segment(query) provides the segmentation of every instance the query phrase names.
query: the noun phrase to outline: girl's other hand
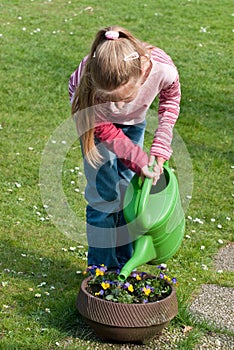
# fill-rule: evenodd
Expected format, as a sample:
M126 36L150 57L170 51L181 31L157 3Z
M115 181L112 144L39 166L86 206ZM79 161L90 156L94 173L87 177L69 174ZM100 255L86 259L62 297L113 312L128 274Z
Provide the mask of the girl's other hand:
M147 167L149 172L151 173L151 176L144 175L147 177L152 178L153 178L153 185L157 185L156 184L160 176L163 172L163 166L165 161L166 161L165 159L161 157L157 157L157 161L155 163L155 156L150 155L149 160L148 167ZM149 167L153 167L151 166L154 165L153 169L152 170L154 171L150 171L149 168ZM143 170L145 167L141 169ZM152 175L153 173L154 175L153 177Z
M141 170L142 174L142 180L143 182L145 177L152 179L153 179L153 183L151 184L155 185L157 182L160 176L160 170L159 166L155 162L155 158L154 156L150 156L148 164L149 165L145 165ZM150 166L151 168L154 163L154 166L152 170L150 169L149 168Z
M155 171L154 169L153 171L149 169L148 165L145 165L141 170L141 174L142 180L143 182L145 177L148 178L153 179L153 185L155 185L157 181L158 180L160 175L159 173L159 169ZM155 167L154 168L155 170Z
M160 176L163 172L163 166L166 161L167 160L161 157L157 157L156 162L155 161L155 156L150 156L148 165L151 166L154 164L155 164L153 171L154 170L155 172L158 167L160 171Z

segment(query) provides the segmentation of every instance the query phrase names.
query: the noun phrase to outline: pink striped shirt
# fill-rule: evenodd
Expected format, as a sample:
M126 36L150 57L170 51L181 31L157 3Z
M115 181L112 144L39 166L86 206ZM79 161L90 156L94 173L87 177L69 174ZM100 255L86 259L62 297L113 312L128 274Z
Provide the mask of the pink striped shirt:
M98 114L96 120L97 124L95 130L95 134L101 142L105 142L106 146L116 154L129 168L138 173L142 167L148 163L148 155L138 146L133 144L131 140L119 129L115 125L115 123L119 124L130 125L141 123L146 117L147 112L150 106L156 97L159 96L158 121L158 126L155 132L150 152L153 156L169 159L172 153L171 144L173 133L173 127L179 115L181 94L180 89L179 76L176 68L170 57L161 49L154 47L151 52L151 57L152 67L149 75L146 80L139 89L138 94L133 101L124 104L120 111L113 102L109 102L98 107ZM69 82L69 92L70 100L72 100L76 87L80 83L80 78L88 56L86 56L81 62L76 70L71 76Z

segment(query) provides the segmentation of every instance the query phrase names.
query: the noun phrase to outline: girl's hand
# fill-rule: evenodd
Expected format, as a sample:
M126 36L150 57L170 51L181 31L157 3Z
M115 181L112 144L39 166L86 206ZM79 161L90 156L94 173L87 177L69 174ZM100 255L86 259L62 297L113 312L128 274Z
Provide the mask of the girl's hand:
M153 185L157 185L156 184L160 176L163 172L163 166L166 160L165 159L161 157L157 157L157 162L155 162L155 156L150 155L152 156L149 157L149 161L148 165L149 167L153 165L154 164L153 172L157 174L154 178L153 183Z
M148 165L151 166L155 163L155 165L154 169L159 167L160 171L160 176L163 172L163 166L166 161L167 160L161 157L157 157L157 162L155 162L155 156L150 156Z
M154 167L153 171L149 170L149 166L147 165L145 165L141 170L141 174L142 180L143 182L145 177L148 178L153 179L153 185L155 185L157 181L158 180L160 175L159 170L159 168L158 168L155 170L156 167Z

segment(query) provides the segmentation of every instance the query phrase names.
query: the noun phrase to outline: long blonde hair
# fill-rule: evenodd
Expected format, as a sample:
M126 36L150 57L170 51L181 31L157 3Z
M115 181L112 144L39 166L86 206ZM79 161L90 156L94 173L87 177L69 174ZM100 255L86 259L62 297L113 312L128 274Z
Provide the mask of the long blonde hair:
M147 56L147 49L145 45L137 39L126 29L118 26L112 26L100 30L96 35L96 37L91 47L91 51L84 68L79 85L75 92L72 105L72 115L75 117L78 134L82 141L82 145L84 154L89 163L95 166L100 162L101 157L95 145L94 137L95 117L93 108L87 108L101 102L114 101L117 93L116 90L121 86L127 83L132 78L138 80L141 76L141 57ZM115 40L108 40L104 34L109 31L114 31L119 33L119 37ZM140 55L136 59L128 60L125 59L134 53Z

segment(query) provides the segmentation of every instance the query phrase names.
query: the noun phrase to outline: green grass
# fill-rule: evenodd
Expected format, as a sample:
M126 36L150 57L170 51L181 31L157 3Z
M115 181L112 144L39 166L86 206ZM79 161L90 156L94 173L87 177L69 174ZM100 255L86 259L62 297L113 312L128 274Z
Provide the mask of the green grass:
M186 232L191 238L185 238L181 249L168 263L172 275L176 275L179 281L178 296L180 307L179 314L169 327L169 332L180 332L183 324L194 326L188 337L179 341L179 348L190 350L209 326L195 324L188 311L189 302L202 283L215 283L225 286L233 286L233 273L218 274L213 265L213 257L220 247L218 240L223 239L223 245L233 240L233 167L233 88L232 69L233 11L231 1L165 0L143 2L134 0L114 2L108 0L102 3L95 1L9 1L3 0L1 6L1 66L0 165L1 200L0 223L0 349L54 349L58 348L71 349L109 349L107 345L95 338L76 311L74 302L83 276L75 272L86 269L86 247L69 250L84 243L74 241L60 231L48 214L43 206L39 173L43 152L50 137L54 135L55 131L70 115L67 85L69 77L83 56L88 53L94 35L100 27L113 24L125 26L137 36L162 48L172 56L180 72L182 91L181 113L175 129L186 146L193 169L192 175L193 194L185 216L203 220L203 224L186 218ZM77 173L82 171L81 155L78 142L74 142L69 149L62 167L62 184L68 203L81 222L84 221L85 203L81 194L73 190L78 187L82 193L85 178ZM180 166L176 160L176 149L170 164L178 171ZM147 132L146 145L150 144L152 134ZM69 220L62 216L59 220L69 226ZM145 270L153 272L153 267L145 266ZM202 270L202 264L207 266L209 270ZM72 238L75 231L72 226ZM79 236L82 230L78 226ZM230 222L225 217L232 217ZM204 244L205 250L199 249ZM35 297L39 292L42 297Z

